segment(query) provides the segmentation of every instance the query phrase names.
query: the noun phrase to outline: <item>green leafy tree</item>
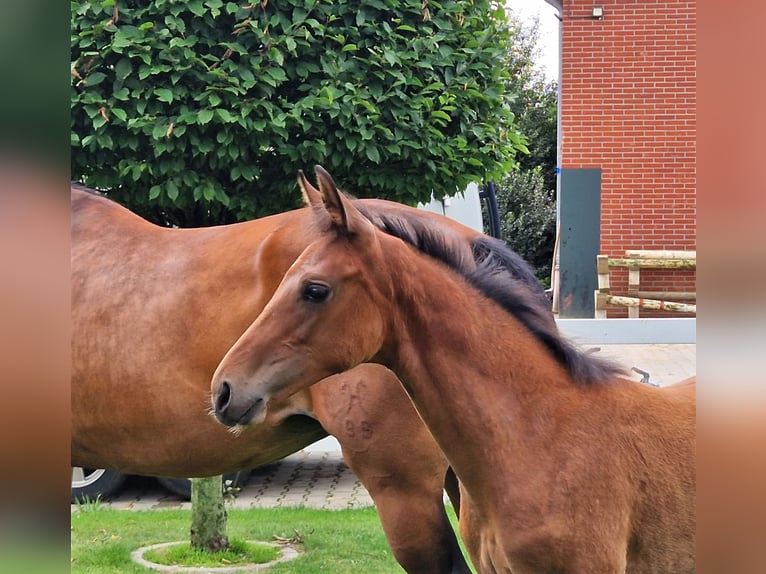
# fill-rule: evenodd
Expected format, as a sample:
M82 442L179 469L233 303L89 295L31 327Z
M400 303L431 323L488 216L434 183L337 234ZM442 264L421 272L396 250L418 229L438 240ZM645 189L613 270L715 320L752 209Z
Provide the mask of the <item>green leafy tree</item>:
M516 151L526 149L514 122L506 57L512 36L502 5L491 1L370 0L360 3L325 0L287 0L248 3L217 0L101 0L72 2L72 94L71 115L72 175L158 222L181 226L213 224L257 217L296 206L300 198L294 181L298 169L309 170L318 162L357 195L383 197L410 204L462 190L469 182L501 177L513 167Z
M519 131L526 137L529 153L518 155L518 166L496 184L496 189L503 239L535 268L537 276L545 285L549 285L555 241L556 213L557 85L546 80L534 66L538 53L538 28L536 24L530 27L511 17L510 22L513 40L507 58L511 72L508 89L514 96L511 107L515 115Z
M556 82L548 81L542 73L535 68L535 63L540 54L539 45L539 26L537 22L528 27L511 15L510 22L513 40L507 60L510 66L510 77L508 91L514 95L510 106L516 118L518 128L527 140L528 153L518 156L518 168L523 171L533 170L540 166L547 189L556 190L557 138L557 115L558 87Z
M546 190L556 190L557 140L557 107L558 89L556 83L546 83L540 79L526 94L526 106L517 113L519 129L528 141L529 154L519 155L518 160L520 171L529 171L540 167Z

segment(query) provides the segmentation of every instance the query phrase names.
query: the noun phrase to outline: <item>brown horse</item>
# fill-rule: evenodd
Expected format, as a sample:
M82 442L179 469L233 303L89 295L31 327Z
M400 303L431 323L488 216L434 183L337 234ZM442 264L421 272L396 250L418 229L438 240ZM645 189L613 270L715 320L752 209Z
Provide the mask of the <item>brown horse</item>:
M262 313L224 357L212 381L213 404L218 418L227 425L257 424L269 415L273 404L323 378L368 361L380 362L394 370L461 481L460 529L475 565L482 572L682 573L695 571L695 382L661 389L617 377L617 367L580 352L548 324L547 311L507 269L507 251L489 238L476 238L472 250L444 244L437 229L402 230L401 239L380 232L336 189L328 173L316 169L327 210L316 212L315 241L297 260Z
M245 223L201 229L168 229L153 225L110 200L89 191L72 188L72 368L71 391L72 425L72 466L115 469L127 473L173 477L208 476L252 468L278 460L331 433L339 439L345 459L372 496L396 560L410 573L469 572L442 504L447 462L390 371L378 365L365 365L274 403L263 423L236 436L209 417L209 383L215 369L228 349L257 317L291 264L309 243L310 207ZM410 219L440 228L456 243L468 243L478 233L447 218L380 200L362 200L358 203L374 221L384 214L407 228ZM304 191L317 202L319 193L303 180Z

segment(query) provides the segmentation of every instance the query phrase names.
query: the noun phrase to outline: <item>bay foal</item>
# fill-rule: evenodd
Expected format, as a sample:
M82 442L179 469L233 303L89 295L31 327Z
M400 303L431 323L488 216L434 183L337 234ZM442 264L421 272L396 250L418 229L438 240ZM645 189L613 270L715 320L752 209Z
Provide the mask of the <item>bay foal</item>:
M328 173L316 168L325 209L317 210L310 230L315 239L292 266L263 312L226 354L212 378L213 405L218 419L226 425L247 426L265 420L274 404L328 376L370 361L383 363L395 372L460 479L462 490L460 529L476 567L482 572L545 573L686 573L695 571L695 382L659 389L617 377L617 368L581 353L551 328L537 298L506 269L507 251L487 238L476 238L472 250L445 245L438 232L422 227L406 241L378 231L336 188Z

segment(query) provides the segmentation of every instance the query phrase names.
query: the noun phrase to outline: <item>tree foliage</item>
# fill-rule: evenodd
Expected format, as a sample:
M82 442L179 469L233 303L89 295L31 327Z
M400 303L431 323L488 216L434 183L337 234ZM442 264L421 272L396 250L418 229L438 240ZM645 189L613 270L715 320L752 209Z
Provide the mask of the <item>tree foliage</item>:
M322 0L285 0L248 3L219 0L103 0L72 2L72 174L153 219L180 226L219 223L252 218L294 207L300 198L294 181L298 169L309 170L319 162L354 193L412 203L462 190L470 182L500 177L512 168L516 151L526 147L514 124L506 62L511 36L502 5L489 1L369 0L363 3Z
M514 113L519 130L526 139L529 153L517 156L518 168L522 171L529 171L540 167L544 180L546 189L556 190L557 140L557 115L558 87L556 82L548 81L545 77L534 65L539 55L539 26L537 22L528 27L513 17L510 19L513 39L507 60L510 66L510 76L508 91L513 94L511 109Z
M550 285L550 278L555 241L556 221L556 213L555 190L548 189L540 166L529 171L514 170L496 186L496 191L501 219L502 238L535 269L537 276L546 287Z
M538 50L538 25L526 26L516 19L510 18L513 39L507 59L510 69L509 92L515 95L511 105L519 130L527 138L529 153L518 156L518 166L496 184L496 191L503 239L528 262L533 266L538 277L545 285L549 285L555 241L556 215L557 85L546 80L535 67Z

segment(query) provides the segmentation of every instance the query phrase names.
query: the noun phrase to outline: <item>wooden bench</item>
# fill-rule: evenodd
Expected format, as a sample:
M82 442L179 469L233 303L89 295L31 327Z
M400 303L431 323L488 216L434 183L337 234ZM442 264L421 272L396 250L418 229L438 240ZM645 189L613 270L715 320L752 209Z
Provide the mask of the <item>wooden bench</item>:
M605 255L597 255L598 288L595 292L595 318L607 318L607 304L628 307L629 318L639 318L639 308L653 309L696 314L696 304L677 302L681 301L696 301L696 292L641 291L640 287L640 271L645 268L660 269L696 269L696 251L638 250L626 250L624 258L610 258ZM609 269L623 266L628 269L628 296L619 296L610 294ZM673 299L677 301L670 301L666 299Z

